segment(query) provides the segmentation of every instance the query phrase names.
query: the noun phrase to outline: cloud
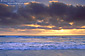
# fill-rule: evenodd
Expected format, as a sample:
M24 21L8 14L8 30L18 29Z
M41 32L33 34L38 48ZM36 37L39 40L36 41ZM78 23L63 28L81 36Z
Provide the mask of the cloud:
M62 3L58 2L56 3L55 1L54 3L50 3L48 6L40 3L30 3L27 5L22 6L18 6L18 8L17 10L15 5L15 7L13 6L8 6L4 4L0 4L0 26L4 26L2 25L7 26L14 26L19 25L19 26L23 24L35 24L43 26L45 26L51 25L56 26L52 29L59 29L59 27L63 27L61 28L65 29L69 28L67 29L78 28L82 28L80 27L85 25L85 21L84 23L85 19L85 6L80 5L72 6L74 5L69 5ZM70 23L73 22L73 24ZM36 27L39 28L41 27Z

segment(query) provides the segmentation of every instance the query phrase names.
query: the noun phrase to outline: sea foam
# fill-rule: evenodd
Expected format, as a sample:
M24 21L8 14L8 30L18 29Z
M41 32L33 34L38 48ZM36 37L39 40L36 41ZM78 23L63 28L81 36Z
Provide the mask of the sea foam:
M49 43L45 42L44 43L38 42L34 42L24 43L20 43L16 42L18 43L12 42L1 42L0 45L0 49L3 50L50 50L63 49L85 49L85 44L83 43L69 42L56 42L58 43L54 42L47 42Z

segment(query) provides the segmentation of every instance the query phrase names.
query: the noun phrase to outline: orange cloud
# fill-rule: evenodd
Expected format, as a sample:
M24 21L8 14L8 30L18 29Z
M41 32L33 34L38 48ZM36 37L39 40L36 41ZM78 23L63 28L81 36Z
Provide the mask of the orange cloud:
M25 24L20 26L25 26L36 27L40 27L51 28L56 27L51 25L47 26L43 26L35 24Z
M53 0L48 2L51 2L49 3L56 2L60 2L58 1Z
M71 25L72 25L75 23L73 22L68 23Z
M80 27L83 28L85 28L85 26Z

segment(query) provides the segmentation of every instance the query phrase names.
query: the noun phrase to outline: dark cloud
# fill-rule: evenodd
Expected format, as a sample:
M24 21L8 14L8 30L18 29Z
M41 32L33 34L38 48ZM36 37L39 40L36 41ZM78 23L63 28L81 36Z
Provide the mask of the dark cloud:
M49 6L39 3L31 3L25 6L18 6L18 9L16 9L16 6L15 7L11 6L8 6L4 4L0 4L0 25L3 26L4 25L5 26L6 25L11 26L25 24L32 24L47 25L52 25L56 26L56 28L62 27L63 28L70 28L68 29L73 28L77 28L79 26L80 27L85 25L85 21L84 23L85 19L85 6L79 5L74 6L72 5L67 5L63 3L58 2L56 3L50 3ZM75 23L72 25L68 24L71 22ZM44 20L42 22L38 22L38 20ZM17 11L15 12L14 13L15 10Z
M49 9L50 15L55 16L62 16L66 13L67 7L67 5L63 3L53 3L49 5Z
M16 10L13 10L17 7L9 6L8 6L4 4L0 4L0 25L4 25L13 26L11 25L15 26L13 25L18 25L26 23L32 20L32 17L30 15L24 14L20 14L17 12L13 12Z
M70 21L80 21L85 20L85 6L78 5L76 6L75 7L71 5L71 6L68 7L67 14L67 18L70 18L66 20Z

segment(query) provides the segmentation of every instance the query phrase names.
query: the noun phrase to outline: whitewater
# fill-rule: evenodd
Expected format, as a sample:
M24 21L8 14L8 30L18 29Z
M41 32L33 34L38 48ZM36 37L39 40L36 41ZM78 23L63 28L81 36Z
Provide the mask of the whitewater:
M85 36L0 36L0 50L62 50L77 49L85 49Z

